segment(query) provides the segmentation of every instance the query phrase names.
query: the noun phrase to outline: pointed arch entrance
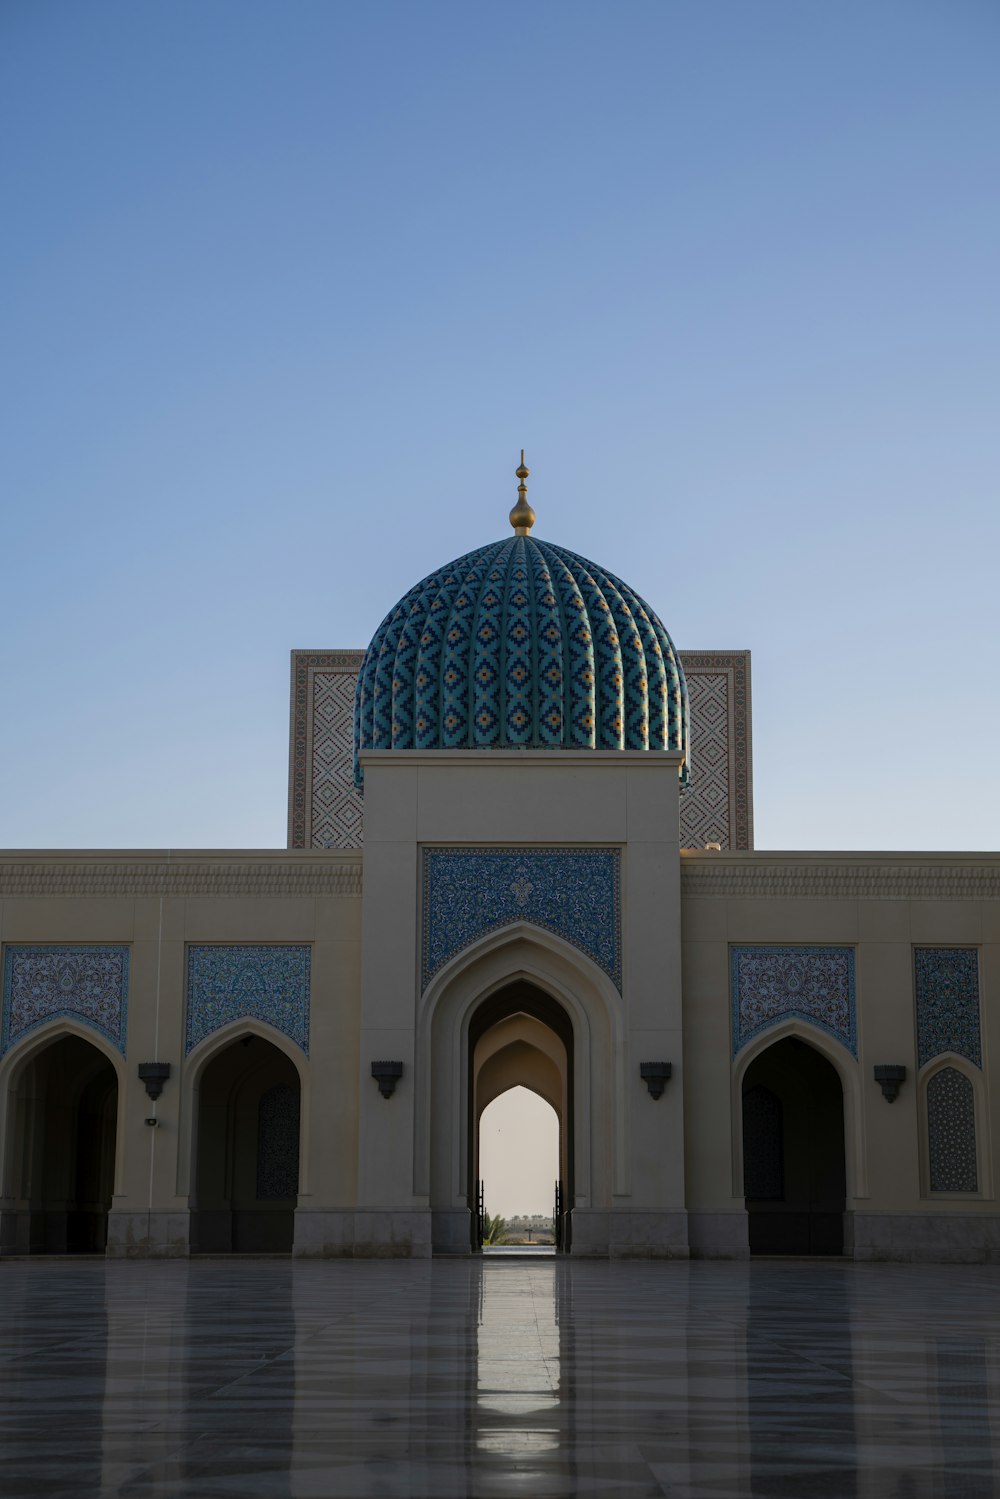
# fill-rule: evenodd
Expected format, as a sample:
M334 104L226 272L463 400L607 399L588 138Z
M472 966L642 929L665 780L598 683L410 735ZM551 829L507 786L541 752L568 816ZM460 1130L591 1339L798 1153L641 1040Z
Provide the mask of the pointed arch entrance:
M475 1019L480 1034L519 1009L509 991L522 982L535 994L559 1008L527 1014L545 1027L551 1017L558 1023L557 1036L572 1037L566 1075L571 1081L563 1117L568 1166L563 1208L572 1215L572 1253L606 1255L613 1193L627 1194L627 1113L624 1102L624 1020L620 996L609 979L579 951L554 934L523 923L491 933L455 959L430 984L420 1000L414 1068L414 1195L430 1207L433 1254L468 1254L473 1234L475 1176L469 1161L475 1111L471 1090L470 1027Z
M751 1254L836 1255L844 1253L844 1218L846 1203L846 1172L844 1094L840 1077L832 1062L800 1036L791 1035L775 1041L751 1060L742 1078L743 1175Z
M296 1065L280 1048L256 1032L250 1031L231 1040L205 1062L198 1076L193 1150L192 1251L198 1253L291 1253L299 1179L300 1079Z
M467 1146L469 1202L478 1200L480 1122L484 1111L492 1101L514 1086L524 1086L544 1099L555 1112L559 1129L559 1175L553 1183L553 1216L557 1248L568 1249L570 1237L570 1206L574 1200L574 1061L573 1028L570 1017L556 999L521 977L484 999L470 1017L468 1036L468 1066L469 1136ZM472 1217L472 1249L482 1248L482 1226L478 1211Z
M118 1074L112 1062L99 1047L77 1034L63 1034L34 1049L12 1077L9 1095L4 1195L7 1200L5 1246L8 1252L49 1254L104 1253L107 1244L108 1220L115 1184L118 1119Z

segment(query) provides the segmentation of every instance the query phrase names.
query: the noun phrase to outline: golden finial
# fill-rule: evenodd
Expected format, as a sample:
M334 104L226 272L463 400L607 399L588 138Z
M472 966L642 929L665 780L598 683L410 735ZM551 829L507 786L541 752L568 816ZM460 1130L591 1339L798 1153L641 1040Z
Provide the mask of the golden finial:
M535 512L527 501L527 487L525 481L531 472L524 464L524 450L522 448L520 464L516 470L516 476L519 480L517 504L512 508L509 514L510 522L517 536L528 536L535 521Z

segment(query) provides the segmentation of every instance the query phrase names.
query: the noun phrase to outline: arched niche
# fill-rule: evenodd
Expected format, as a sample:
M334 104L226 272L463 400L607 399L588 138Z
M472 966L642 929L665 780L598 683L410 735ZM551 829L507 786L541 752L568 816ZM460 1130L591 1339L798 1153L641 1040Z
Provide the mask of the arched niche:
M945 1052L931 1059L918 1074L918 1088L920 1123L921 1191L927 1197L977 1197L991 1194L991 1166L985 1092L981 1070L956 1052Z
M301 1090L298 1068L287 1053L254 1029L247 1029L207 1055L196 1073L193 1098L191 1243L194 1253L276 1253L291 1252L300 1176Z
M800 1036L790 1033L759 1050L743 1071L740 1095L743 1187L748 1215L751 1254L836 1255L843 1253L846 1200L846 1166L843 1087L837 1068L819 1049Z
M120 1062L85 1028L67 1021L35 1035L8 1060L3 1202L3 1246L6 1253L45 1254L103 1253L107 1246L108 1218L119 1169L119 1108Z

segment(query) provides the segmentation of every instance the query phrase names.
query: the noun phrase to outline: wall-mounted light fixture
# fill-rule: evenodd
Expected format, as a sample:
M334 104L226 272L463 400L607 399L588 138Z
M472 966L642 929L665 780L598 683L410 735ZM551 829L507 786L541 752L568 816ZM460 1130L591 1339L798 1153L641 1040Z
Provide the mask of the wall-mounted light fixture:
M650 1096L657 1101L662 1095L666 1084L672 1074L672 1064L668 1062L646 1062L640 1064L640 1077L646 1083Z
M148 1097L155 1101L162 1093L164 1084L171 1074L171 1063L154 1062L138 1063L138 1077L144 1083Z
M154 1116L145 1117L144 1123L146 1126L154 1128L158 1127L159 1123L158 1119Z
M883 1095L887 1102L893 1103L898 1095L899 1088L906 1077L906 1066L901 1064L874 1064L874 1080L880 1084Z
M403 1073L403 1065L402 1061L376 1060L371 1062L371 1073L378 1083L379 1089L383 1097L387 1099L391 1097L395 1089L396 1083Z

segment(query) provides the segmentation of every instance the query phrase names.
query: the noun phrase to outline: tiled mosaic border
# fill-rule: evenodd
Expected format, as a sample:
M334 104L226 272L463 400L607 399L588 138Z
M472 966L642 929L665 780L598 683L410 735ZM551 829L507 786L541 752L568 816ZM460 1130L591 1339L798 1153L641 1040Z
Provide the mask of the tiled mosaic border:
M189 1054L204 1039L235 1020L255 1019L274 1027L309 1056L311 978L311 946L305 944L201 943L188 945L186 953L186 976L185 1055Z
M978 948L973 946L940 946L916 945L913 951L918 1067L922 1068L937 1057L949 1052L962 1056L978 1068L982 1067L980 996L980 960Z
M0 1055L27 1037L59 1019L72 1019L94 1031L109 1042L124 1056L126 1051L130 965L130 946L123 944L53 944L14 943L3 945L3 1008L0 1026ZM16 957L47 957L72 962L99 956L115 958L121 965L115 992L104 995L110 1023L103 1023L96 1014L69 1003L52 1009L10 1034L20 1000L13 990Z
M750 1042L770 1029L790 1019L799 1019L833 1037L857 1057L856 965L854 947L839 945L767 944L745 943L731 946L729 955L732 1052L734 1057ZM838 1026L802 1005L789 1004L756 1023L750 1022L745 1011L745 996L741 991L740 960L749 955L760 957L796 957L807 959L814 957L837 957L845 960L846 991L837 996L837 1003L845 1010L845 1024Z
M616 848L489 847L425 847L422 852L421 990L450 960L489 932L522 921L552 932L576 947L606 972L620 992L622 983L621 942L621 850ZM505 889L495 884L490 891L491 915L475 909L464 917L453 903L448 912L456 924L451 934L443 937L434 929L435 861L469 861L471 877L483 891L484 866L500 870ZM565 887L580 898L575 908L566 910L566 920L552 920L550 889L542 885L542 875L559 877L560 865ZM583 890L578 867L585 863L592 866L589 889ZM606 907L594 921L594 902Z

